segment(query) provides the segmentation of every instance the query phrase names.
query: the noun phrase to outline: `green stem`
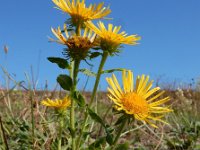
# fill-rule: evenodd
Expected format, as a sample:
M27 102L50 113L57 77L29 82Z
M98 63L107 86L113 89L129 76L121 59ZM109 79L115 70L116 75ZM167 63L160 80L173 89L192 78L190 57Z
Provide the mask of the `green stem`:
M70 75L73 81L73 86L70 92L71 94L71 102L70 117L70 124L72 132L72 150L75 150L75 145L76 147L75 142L75 111L74 113L75 103L73 97L74 92L76 91L77 77L79 69L80 61L81 60L77 60L73 61L71 59L71 62L70 67L71 65ZM76 28L76 34L78 37L81 33L81 29L80 25L77 25Z
M72 133L72 150L75 150L75 111L74 113L75 105L75 101L73 97L73 95L76 90L77 81L77 77L79 69L80 62L79 60L75 60L74 64L73 79L73 86L71 90L71 105L70 118L70 122Z
M127 120L126 118L122 123L120 127L119 126L119 130L116 136L112 146L111 150L115 150L114 149L116 146L122 132L126 124Z
M76 27L76 35L79 36L80 36L81 32L81 25L79 23Z
M104 51L102 57L101 62L99 66L98 72L96 78L95 83L92 94L89 105L88 106L89 109L92 105L96 94L100 79L103 68L108 56L108 52L106 51ZM85 129L86 123L88 119L88 115L89 115L86 111L82 127L80 133L79 137L78 137L76 145L77 145L76 150L78 150L80 145L82 136Z
M101 76L101 75L103 68L108 56L108 52L106 51L104 51L100 65L98 71L95 83L92 94L91 99L89 105L89 109L93 103L94 99L95 98L99 83Z
M70 63L71 68L70 73L70 77L73 78L74 65L75 65L73 60L71 58ZM78 24L76 27L75 32L76 30L76 35L79 36L80 36L81 32L81 26Z
M103 117L103 119L104 121L111 110L112 110L113 106L110 106L105 113ZM101 125L98 132L98 137L100 137L102 129L103 129L103 126Z
M58 150L61 150L62 134L63 126L63 116L60 116L59 119L59 137L58 146Z
M70 60L70 67L71 69L69 71L70 76L73 80L73 75L74 65L74 61Z

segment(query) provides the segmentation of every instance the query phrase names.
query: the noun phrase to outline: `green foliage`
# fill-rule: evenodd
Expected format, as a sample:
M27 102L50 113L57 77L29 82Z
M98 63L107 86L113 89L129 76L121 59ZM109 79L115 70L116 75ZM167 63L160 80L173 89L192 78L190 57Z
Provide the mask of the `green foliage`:
M199 115L195 116L195 112L191 113L187 111L181 111L178 106L176 108L180 111L176 111L176 113L166 120L171 124L171 127L167 126L163 135L164 136L160 146L158 149L166 150L170 149L179 150L199 150L200 146L199 142L200 138L199 134L200 132L200 120L198 116ZM28 149L32 149L32 137L31 130L30 111L29 111L30 104L26 94L19 92L11 92L12 103L10 103L14 106L20 105L21 107L15 108L15 113L13 118L9 113L6 113L7 109L4 104L0 100L1 109L1 113L3 112L2 118L8 140L9 148L15 150L21 149L24 150ZM126 117L122 115L118 118L113 118L113 113L109 112L107 115L106 119L93 111L89 110L91 117L97 123L91 131L92 132L83 132L89 136L91 141L87 142L83 141L84 149L93 150L103 150L101 149L109 150L109 142L112 146L113 139L113 135L115 138L114 126L119 126L120 124ZM36 123L35 134L35 149L41 150L48 149L57 150L57 146L58 140L56 137L58 133L56 120L53 121L52 118L56 118L54 114L51 109L47 109L46 113L43 113L43 107L37 110L40 114L42 116L38 118L35 116ZM128 136L123 136L121 143L126 142L123 144L116 145L116 149L122 147L125 149L129 142L129 149L133 148L137 150L154 149L157 145L157 140L148 141L151 139L157 138L143 128L136 131L127 133ZM70 149L71 140L70 136L75 134L78 135L79 133L79 129L75 132L70 129L68 120L69 118L69 114L65 114L68 119L66 119L65 124L64 131L62 135L62 149ZM108 105L105 94L101 93L102 97L98 97L99 101L97 102L99 112L106 112L106 111L110 105ZM40 99L46 95L46 92L40 92L35 95L34 99ZM3 142L0 136L0 149L4 150ZM99 129L98 124L104 127L99 137ZM155 130L155 134L160 137L160 130ZM76 114L77 118L82 118L83 114ZM80 126L82 122L77 122L76 127ZM88 127L92 124L91 119L88 123ZM85 92L83 95L81 94L83 97L87 95ZM20 111L24 115L18 115ZM65 94L61 93L62 98ZM57 93L52 93L50 94L54 95ZM85 141L87 139L84 135ZM81 109L85 109L82 106ZM107 123L111 123L108 125ZM27 113L24 112L28 111Z
M116 126L120 124L131 117L127 116L129 115L124 114L120 117L119 117L115 124L115 126Z
M114 69L106 70L102 71L102 74L108 73L112 73L116 71L123 71L123 68L118 68Z
M92 55L89 56L90 59L93 59L100 56L101 55L103 54L99 52L94 52L90 54Z
M75 91L73 95L73 97L76 101L76 102L80 107L84 107L85 105L85 99L83 95L78 91Z
M129 148L129 144L127 143L123 143L125 144L118 144L115 149L116 150L128 150Z
M95 77L96 77L96 73L93 72L87 69L80 69L79 71L88 76Z
M47 59L52 63L54 63L58 65L61 69L71 69L70 65L69 65L67 60L62 58L56 57L48 57Z
M186 150L195 149L197 141L200 139L200 121L195 120L197 119L197 118L188 114L184 113L180 113L182 114L176 114L178 115L174 116L174 119L176 126L173 127L171 133L169 134L171 135L166 137L166 142L169 149L173 149L182 150L182 149Z
M68 129L70 133L70 134L73 138L75 135L75 130L74 130L70 127L68 127Z
M110 111L112 106L105 96L107 93L103 92L99 92L101 98L97 97L97 93L98 87L102 74L112 73L116 71L123 71L122 68L103 70L108 56L115 56L121 52L123 41L119 42L110 40L102 40L100 35L95 36L94 42L89 40L92 35L92 30L87 33L82 30L86 29L85 20L89 21L90 19L84 19L81 16L69 14L70 18L65 21L69 35L63 36L63 35L55 34L58 39L56 42L64 44L64 49L62 54L65 58L53 57L46 58L52 63L55 63L60 69L68 69L71 75L62 74L57 77L57 82L65 91L56 91L50 92L45 90L41 91L31 90L31 81L27 76L28 82L28 88L23 86L21 82L14 81L15 85L11 90L9 85L4 89L1 90L0 101L0 116L3 116L3 125L4 129L0 129L0 149L5 149L4 139L2 137L2 131L5 131L7 141L11 150L27 150L31 149L42 150L60 150L64 149L69 150L124 150L133 149L137 150L154 149L159 149L166 150L170 149L181 150L200 149L200 119L193 114L197 112L189 113L188 109L179 110L186 107L185 105L181 107L173 106L177 109L173 119L166 119L172 125L164 127L158 124L160 128L153 130L149 127L142 129L139 123L135 122L133 114L126 114L123 110L114 112ZM78 73L82 73L90 77L95 77L95 83L92 93L87 94L77 91ZM59 98L66 96L66 92L70 94L71 106L69 111L61 106L65 105L60 100L55 104L50 105L57 111L39 106L41 101L47 96ZM79 69L83 59L88 64L87 59L92 60L100 56L101 59L97 73L87 69ZM91 11L96 9L96 12L91 12L94 16L102 7L99 17L106 7L101 4L99 5L90 5L89 8ZM118 84L116 88L110 91L111 95L116 94L115 98L125 96L118 89ZM112 32L119 33L118 27L108 26L108 33ZM136 86L138 82L140 87L136 90L142 91L144 83L144 86L148 80L144 79L141 84L136 80ZM57 2L65 7L72 2L61 1ZM151 83L145 87L147 92L152 94L154 90L150 91ZM76 6L80 11L84 1L79 5L80 1L76 1ZM20 97L14 89L18 86L26 90L17 89L21 93ZM13 79L6 73L8 82ZM126 92L134 92L136 91L123 90ZM124 105L118 103L116 99L116 105ZM193 100L190 104L197 103ZM65 29L61 31L65 35ZM187 100L183 95L181 98ZM124 90L129 86L125 85ZM88 16L90 16L90 11L88 11ZM80 35L84 32L84 37ZM112 84L116 84L115 79ZM200 98L195 97L195 101ZM93 106L96 99L95 108ZM146 116L141 113L141 117ZM60 32L59 28L58 30L54 32ZM196 107L191 105L192 109ZM121 33L121 37L125 35ZM150 113L154 111L148 110ZM90 51L91 48L95 51Z
M99 116L93 111L89 108L87 109L90 116L93 120L99 123L105 128L106 128L106 126L104 122L101 118L100 116Z
M113 130L110 126L105 124L103 120L102 120L100 116L99 116L94 112L90 109L88 107L88 112L91 118L95 121L99 123L104 127L106 134L106 140L111 146L113 142L113 135L112 134Z
M72 81L71 77L70 77L67 75L62 74L57 77L57 81L64 90L70 91L71 87L72 89L72 83L73 85Z
M89 146L89 150L96 150L101 148L101 146L106 144L106 138L105 137L101 137L97 139L96 138L95 142L94 142L90 145Z

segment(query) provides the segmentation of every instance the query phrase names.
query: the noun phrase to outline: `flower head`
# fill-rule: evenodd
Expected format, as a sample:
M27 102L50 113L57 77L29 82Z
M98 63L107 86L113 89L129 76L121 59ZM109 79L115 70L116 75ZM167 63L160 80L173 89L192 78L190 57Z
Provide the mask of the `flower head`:
M76 25L77 24L82 24L86 21L103 18L104 17L108 15L111 11L109 8L103 7L104 3L99 3L98 5L92 4L88 6L90 7L86 7L85 0L72 0L72 2L69 1L71 0L52 0L54 3L58 8L59 9L67 13L71 16L72 22L72 23Z
M149 81L149 76L141 75L143 76L138 76L136 81L136 85L134 87L133 73L129 70L123 70L122 76L123 86L122 88L121 88L115 75L113 74L112 78L107 78L107 81L110 86L108 89L109 93L108 97L115 103L115 108L119 111L123 111L127 114L134 116L137 119L144 122L145 123L149 123L149 124L154 127L158 127L151 121L159 121L165 123L167 123L165 121L161 119L165 113L173 111L167 107L160 106L163 104L169 101L171 99L168 97L164 97L160 98L161 95L163 95L164 91L158 92L161 88L157 87L151 89L153 82L154 81Z
M67 57L70 57L74 59L85 59L88 53L89 49L95 46L95 40L96 34L93 33L92 30L87 29L89 28L85 28L83 34L81 35L76 35L74 32L68 33L66 25L64 25L64 34L65 34L64 36L59 26L57 29L52 29L53 34L57 37L58 40L49 39L52 41L54 41L58 43L66 45L68 48L66 51Z
M94 31L100 38L100 44L102 49L105 50L109 51L111 53L116 52L117 48L122 44L135 45L138 40L140 40L140 37L136 35L132 35L126 36L128 35L124 32L126 31L119 32L121 28L121 26L113 26L113 24L108 24L108 28L107 30L103 22L100 21L98 24L98 27L97 27L91 22L87 22L85 23L87 27Z
M67 97L65 97L62 99L58 99L52 100L48 98L46 100L42 100L41 103L42 105L55 108L57 110L64 110L70 106L71 105L71 101L70 101L69 97L65 96Z

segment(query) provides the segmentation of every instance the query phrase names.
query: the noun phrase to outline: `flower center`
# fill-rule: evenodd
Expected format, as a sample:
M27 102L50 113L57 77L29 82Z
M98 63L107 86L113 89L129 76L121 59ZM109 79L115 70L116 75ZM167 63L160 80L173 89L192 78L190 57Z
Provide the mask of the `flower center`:
M148 115L149 110L149 106L147 102L147 101L137 94L133 92L128 93L124 94L124 96L122 98L122 103L124 107L124 109L132 114L140 114L144 116Z
M88 38L84 37L74 36L76 37L69 38L66 43L66 45L67 45L69 49L67 53L68 53L69 57L73 58L74 59L85 59L86 55L87 57L88 51L93 45L93 44Z

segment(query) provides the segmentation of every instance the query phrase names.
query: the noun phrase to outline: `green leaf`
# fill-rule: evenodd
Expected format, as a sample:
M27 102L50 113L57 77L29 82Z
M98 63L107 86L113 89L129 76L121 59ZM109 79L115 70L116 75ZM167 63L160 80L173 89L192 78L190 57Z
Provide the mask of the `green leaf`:
M99 123L105 128L106 128L106 126L101 118L94 112L90 109L88 107L88 112L91 118L95 121Z
M70 65L69 65L67 60L62 58L56 57L49 57L47 58L51 63L55 63L62 69L70 69L71 68Z
M75 137L75 131L70 127L68 127L68 129L72 137Z
M102 74L107 73L112 73L116 71L123 71L125 69L121 68L118 68L114 69L106 70L102 71Z
M92 54L91 52L90 59L91 59L95 58L103 54L99 52L93 52Z
M87 136L89 136L94 132L83 132L83 140L86 140Z
M113 143L113 136L114 135L110 134L110 132L106 132L107 136L106 134L106 140L109 145L112 145Z
M113 132L113 128L112 130L109 125L105 125L104 121L94 112L90 109L88 107L88 112L91 118L102 125L104 127L106 134L106 140L111 146L113 143L113 135L111 133Z
M106 124L106 129L105 127L106 132L112 133L114 130L111 126L107 125Z
M106 142L106 141L105 137L101 137L97 139L96 138L95 142L94 142L89 146L89 150L97 150L95 149L100 148L100 146L105 144Z
M128 150L129 148L129 144L127 143L123 143L125 144L118 144L115 149L116 150Z
M85 98L84 97L80 92L76 91L75 91L73 95L73 97L77 103L80 107L84 107L85 105Z
M128 116L123 114L121 117L119 117L115 124L115 126L120 124L124 122L125 120L129 118Z
M100 47L93 47L92 49L96 50L100 50L102 48Z
M70 91L71 88L73 83L71 77L67 76L69 75L64 75L62 74L57 77L57 81L64 90Z
M80 69L79 71L88 76L96 77L96 73L93 72L87 69Z

